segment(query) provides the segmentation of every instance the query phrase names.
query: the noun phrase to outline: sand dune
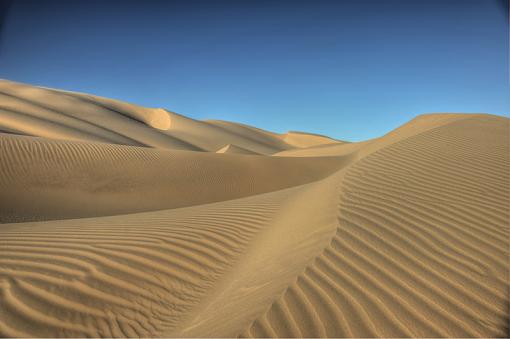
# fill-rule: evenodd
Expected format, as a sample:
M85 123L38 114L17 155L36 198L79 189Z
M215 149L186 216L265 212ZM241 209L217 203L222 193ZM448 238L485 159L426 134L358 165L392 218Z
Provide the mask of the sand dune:
M243 336L368 337L380 336L389 337L480 337L505 336L508 329L508 194L509 173L508 168L508 120L488 117L466 119L405 139L375 153L354 164L346 170L340 195L338 227L330 243L297 278L266 312L258 318L243 332Z
M110 99L2 81L0 85L0 229L0 335L16 337L364 337L509 337L510 138L509 119L485 114L425 114L381 137L358 143L343 142L312 134L295 133L279 134L232 122L194 120L163 109L145 108Z
M104 142L127 145L142 146L162 148L199 150L199 148L179 139L164 134L159 130L145 124L150 121L152 113L160 115L168 113L157 110L134 107L130 110L115 110L99 102L88 99L69 93L34 87L6 81L0 81L0 110L2 118L0 125L0 130L6 129L24 135L39 136L53 139Z
M19 224L3 226L0 276L2 292L0 318L0 331L3 336L95 336L114 337L155 336L176 325L181 317L192 309L225 271L240 255L243 249L257 231L267 223L282 197L281 193L270 199L257 199L237 200L233 203L222 203L194 208L135 214L128 216Z
M216 153L220 153L224 154L224 153L243 154L249 154L253 155L258 154L258 153L251 151L235 145L229 144L216 151Z
M7 134L0 134L0 171L2 175L0 182L0 222L12 222L99 216L139 212L189 206L238 198L281 189L310 182L332 173L348 163L348 156L319 158L312 162L299 158L257 157L233 154L218 155L214 153L166 150L99 143L87 143L52 140Z
M291 133L290 140L287 134L281 135L252 128L246 128L239 124L217 121L212 122L195 120L161 108L147 108L111 99L79 93L32 86L0 79L0 131L24 135L63 140L103 142L134 146L201 151L215 151L229 143L256 153L269 154L310 144L335 143L336 141L330 138L303 133L299 134Z
M294 131L290 131L283 135L283 139L287 144L292 145L296 147L303 148L327 144L336 144L340 142L334 139L324 136L320 135L301 132Z

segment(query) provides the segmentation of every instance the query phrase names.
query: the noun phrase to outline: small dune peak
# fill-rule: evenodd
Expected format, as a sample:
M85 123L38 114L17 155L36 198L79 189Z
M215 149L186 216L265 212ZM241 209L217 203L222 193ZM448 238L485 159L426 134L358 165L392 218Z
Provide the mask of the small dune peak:
M329 137L317 134L308 133L295 131L289 131L282 135L284 142L290 145L295 147L302 148L311 147L320 145L329 144L340 143L340 141L333 139Z
M232 144L228 144L216 151L216 153L221 153L240 154L245 154L254 155L259 154L255 152Z
M157 108L152 110L150 117L148 122L150 126L156 129L163 130L169 130L171 126L171 119L170 115L168 111L162 108Z

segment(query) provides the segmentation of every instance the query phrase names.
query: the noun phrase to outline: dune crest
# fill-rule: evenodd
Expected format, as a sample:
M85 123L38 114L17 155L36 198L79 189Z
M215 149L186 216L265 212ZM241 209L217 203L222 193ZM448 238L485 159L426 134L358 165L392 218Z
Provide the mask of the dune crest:
M348 163L348 157L319 158L312 162L300 158L248 157L244 155L165 150L100 143L88 143L53 140L0 133L0 171L2 175L0 182L0 222L13 222L101 216L175 208L233 199L277 190L318 180Z
M280 134L237 123L216 120L198 121L161 108L146 108L97 96L0 81L0 306L0 337L509 337L509 333L510 143L509 119L487 114L429 114L420 116L380 137L355 144L317 135L298 132Z
M506 119L491 117L484 118L464 118L402 140L368 156L346 169L340 196L338 226L329 244L275 302L270 308L242 332L242 336L271 337L480 337L505 336L508 330L508 241L508 231L509 171L508 124Z
M243 154L249 154L253 155L258 154L258 153L251 151L235 145L229 144L216 151L216 153L224 153Z
M4 132L62 140L104 142L124 145L156 148L214 152L228 144L232 144L249 151L261 154L271 154L285 150L319 143L336 141L326 137L303 133L294 133L282 135L234 123L219 121L200 121L160 108L148 108L94 95L42 87L37 87L5 80L0 81L0 132Z
M339 141L325 136L320 135L301 132L294 131L290 131L282 135L282 139L288 144L300 148L304 148L328 144L334 144L339 143Z

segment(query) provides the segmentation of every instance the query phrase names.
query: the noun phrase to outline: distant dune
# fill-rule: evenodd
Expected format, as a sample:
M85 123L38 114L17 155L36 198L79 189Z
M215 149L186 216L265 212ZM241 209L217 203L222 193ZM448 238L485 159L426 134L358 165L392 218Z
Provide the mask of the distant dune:
M230 144L229 144L216 151L216 153L227 153L242 154L246 154L255 155L259 153L257 153L238 146Z
M4 80L0 82L0 305L0 337L479 337L509 337L510 119L487 114L423 114L383 136L355 144L303 132L274 133L238 123L214 120L198 121L161 108L147 108L97 96L37 87Z
M30 86L0 79L0 131L24 135L71 141L99 142L132 146L140 146L164 149L176 149L198 151L216 151L229 143L256 153L271 154L285 150L313 145L338 142L330 138L304 133L289 133L281 135L234 123L219 121L199 121L159 108L147 108L110 99L79 93Z

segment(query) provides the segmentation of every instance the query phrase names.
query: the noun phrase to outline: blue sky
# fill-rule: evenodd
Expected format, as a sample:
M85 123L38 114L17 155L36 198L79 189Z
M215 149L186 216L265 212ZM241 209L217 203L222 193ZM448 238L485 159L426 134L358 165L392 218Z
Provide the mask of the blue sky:
M362 140L382 135L421 113L434 112L484 112L510 116L509 49L508 9L501 0L418 0L242 1L207 0L169 1L87 1L13 0L10 6L0 6L3 15L0 45L0 78L46 86L91 93L152 107L162 107L198 119L221 119L245 123L278 132L297 130L319 133L346 140Z

